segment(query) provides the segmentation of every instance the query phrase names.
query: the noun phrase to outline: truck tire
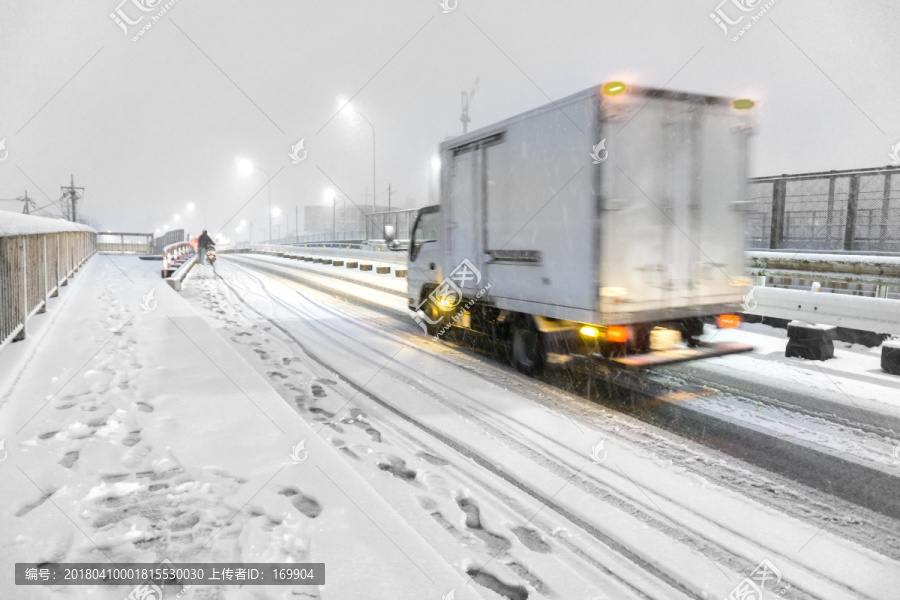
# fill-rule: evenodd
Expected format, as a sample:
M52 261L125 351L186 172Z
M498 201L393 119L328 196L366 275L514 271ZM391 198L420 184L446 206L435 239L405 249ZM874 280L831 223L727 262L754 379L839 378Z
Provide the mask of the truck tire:
M432 301L426 301L422 306L422 310L427 318L425 325L429 336L437 336L443 328L443 323L442 321L432 325L429 321L438 321L442 315L439 308ZM430 288L422 291L422 295L420 301L425 300L431 292Z
M540 332L531 317L517 319L510 327L510 346L509 355L512 365L523 374L532 375L539 372L543 369L545 361L545 354Z

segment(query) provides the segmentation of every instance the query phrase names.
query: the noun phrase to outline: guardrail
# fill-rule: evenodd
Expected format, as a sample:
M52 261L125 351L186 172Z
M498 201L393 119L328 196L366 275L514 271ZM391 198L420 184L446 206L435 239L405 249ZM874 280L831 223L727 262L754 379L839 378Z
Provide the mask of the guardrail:
M55 219L16 214L7 218L12 225L9 229L18 232L14 235L0 233L0 350L10 342L26 339L29 318L48 309L48 298L58 296L60 287L67 285L69 280L96 251L96 231L85 226Z
M900 335L900 300L876 298L829 293L762 287L753 287L744 304L756 305L749 312L779 319L794 320L885 334Z
M166 279L170 278L175 272L195 254L193 246L187 242L176 242L165 247L162 252L163 260L162 277Z
M351 258L376 263L384 263L405 266L407 261L407 252L379 251L330 247L312 246L300 246L265 244L253 244L252 246L243 248L239 247L229 248L229 252L240 251L263 252L312 255L316 256L346 258Z

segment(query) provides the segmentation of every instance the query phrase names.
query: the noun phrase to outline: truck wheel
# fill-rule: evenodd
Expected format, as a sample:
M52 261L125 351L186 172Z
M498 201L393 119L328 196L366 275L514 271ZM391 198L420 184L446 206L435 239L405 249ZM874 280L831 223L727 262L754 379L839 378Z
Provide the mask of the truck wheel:
M444 324L442 320L441 321L442 314L437 306L432 301L426 301L422 307L424 313L428 320L425 321L425 323L428 335L433 336L437 336L439 332L443 329ZM423 292L422 297L423 301L428 296L429 290L428 293ZM436 324L432 324L431 322L437 322Z
M517 320L512 326L510 339L511 341L510 358L513 365L519 371L525 374L531 375L540 371L544 365L544 351L540 333L532 320L530 318Z

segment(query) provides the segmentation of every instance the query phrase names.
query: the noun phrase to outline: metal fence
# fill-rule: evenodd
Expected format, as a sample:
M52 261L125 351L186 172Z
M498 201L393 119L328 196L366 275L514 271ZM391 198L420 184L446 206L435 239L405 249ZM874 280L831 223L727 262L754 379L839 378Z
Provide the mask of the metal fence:
M97 251L104 253L139 253L148 254L153 252L153 234L147 233L129 233L105 232L97 234Z
M365 231L348 231L326 232L288 236L256 243L283 245L291 245L330 242L364 243L371 240L384 240L385 236L384 231L386 225L394 226L396 240L409 240L411 235L418 209L404 209L400 210L379 212L365 215Z
M280 245L290 245L314 243L338 241L344 241L350 243L362 243L366 241L366 232L362 231L352 231L342 232L340 231L335 234L328 232L290 236L254 243Z
M821 250L826 251L900 252L900 167L889 167L751 178L748 183L750 207L746 235L749 249Z
M35 314L47 310L48 298L58 296L60 286L66 286L69 279L96 250L96 235L94 230L61 232L6 236L0 237L0 349L12 341L17 341L26 338L28 320Z
M153 242L153 253L159 255L163 254L163 249L167 246L174 243L186 241L185 237L185 233L183 229L175 229L167 232L163 235L155 238Z

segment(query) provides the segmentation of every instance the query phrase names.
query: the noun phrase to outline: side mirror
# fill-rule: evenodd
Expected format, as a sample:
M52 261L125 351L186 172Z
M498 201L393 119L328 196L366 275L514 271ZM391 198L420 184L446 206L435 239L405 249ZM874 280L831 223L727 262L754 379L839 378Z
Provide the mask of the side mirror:
M395 236L395 229L393 225L385 225L384 230L384 237L386 244L390 245L393 243Z

